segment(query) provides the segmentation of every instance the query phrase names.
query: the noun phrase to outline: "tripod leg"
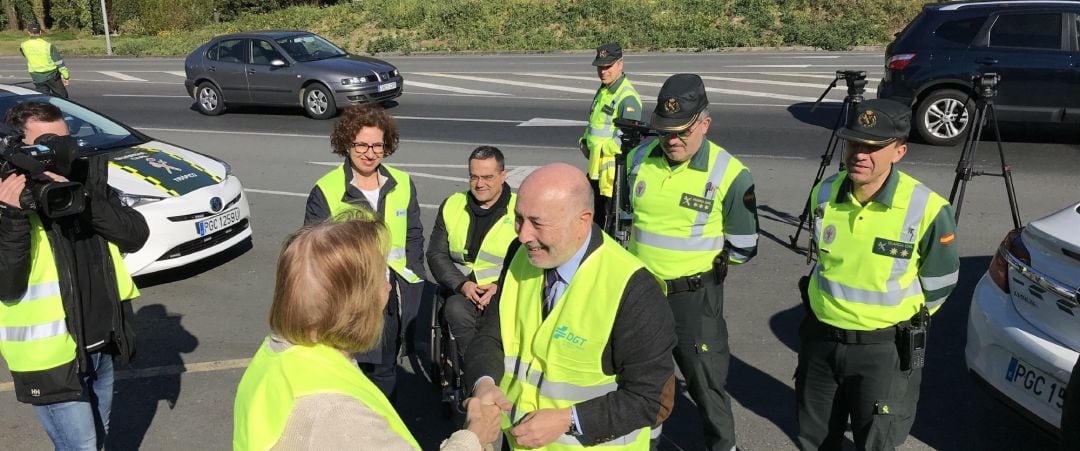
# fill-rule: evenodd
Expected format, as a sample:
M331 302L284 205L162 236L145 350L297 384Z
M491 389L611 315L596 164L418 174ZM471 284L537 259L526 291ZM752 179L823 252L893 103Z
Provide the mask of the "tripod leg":
M954 221L959 222L967 182L972 179L974 160L981 138L988 104L981 100L977 103L976 109L969 123L970 130L957 167L957 173L949 199L955 208Z
M824 154L821 157L821 161L817 173L808 193L802 212L799 216L799 222L794 235L789 237L792 248L799 249L798 242L802 230L807 227L810 210L810 205L811 201L810 196L813 190L822 179L827 169L831 164L836 149L841 141L837 135L837 132L841 127L846 126L851 109L852 101L851 97L846 97L842 105L840 115L837 117Z
M997 120L996 111L991 103L989 107L990 118L993 122L994 130L997 140L997 144L1002 172L1002 177L1004 178L1010 210L1013 222L1014 228L1019 229L1022 225L1016 199L1011 170L1011 166L1007 164L1003 148L999 127Z

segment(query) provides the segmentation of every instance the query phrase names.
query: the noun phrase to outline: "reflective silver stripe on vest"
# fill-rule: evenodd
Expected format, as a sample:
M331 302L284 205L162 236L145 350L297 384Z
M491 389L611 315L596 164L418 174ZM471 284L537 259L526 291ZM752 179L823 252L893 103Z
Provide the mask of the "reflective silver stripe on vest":
M55 321L47 323L30 326L18 326L0 327L0 341L22 342L40 340L68 333L65 319L60 319Z
M459 271L462 275L467 276L471 274L472 273L472 269L467 266L463 264L457 263L455 261L454 265Z
M4 302L11 303L18 303L51 297L60 296L60 287L58 282L46 282L28 286L25 292L20 298L12 300L4 300Z
M616 132L612 126L612 117L607 114L605 122L605 129L600 129L592 127L588 127L588 133L593 136L601 138L613 138L616 136Z
M636 178L640 168L641 164L647 153L649 153L651 149L649 144L644 144L639 146L632 151L633 157L630 166L630 170L628 176L628 187L631 193L635 188Z
M734 247L746 249L757 246L758 238L758 234L743 235L727 234L725 237L726 241L730 243Z
M708 178L707 183L702 189L702 195L705 199L713 200L720 187L723 177L732 158L728 152L723 151L719 151L715 158L713 169ZM698 237L702 236L709 217L712 211L698 211L695 222L691 228L691 237Z
M935 277L919 277L924 290L931 291L948 287L957 284L958 281L959 271L954 271L954 272L943 276Z
M823 181L820 186L817 194L816 203L817 209L811 212L814 218L815 238L819 244L823 241L821 234L823 233L822 223L824 210L831 198L832 187L840 174L834 174ZM818 208L823 214L818 216Z
M941 306L946 300L948 296L944 296L937 299L931 300L926 300L926 306L928 310L933 310Z
M491 277L498 277L502 270L502 266L493 267L475 272L476 280L482 280Z
M516 379L523 381L537 388L541 396L557 400L579 402L603 396L616 390L618 386L616 382L594 386L583 386L566 382L556 382L544 379L542 372L532 369L530 365L526 367L518 363L519 358L505 357L504 362L504 368L506 372L513 373Z
M465 256L466 255L462 252L450 252L450 256L452 261L456 263L462 264L466 263Z
M908 204L902 229L898 241L913 243L917 248L917 239L920 227L931 193L930 189L918 182L913 188L912 197ZM900 290L899 280L907 271L912 258L894 258L893 265L889 280L886 284L887 289L891 292Z
M601 165L600 171L602 172L606 171L610 169L614 169L615 165L614 159Z
M396 260L405 259L406 257L406 252L404 248L392 248L389 252L387 258L388 261L392 261Z
M720 251L723 247L725 240L723 235L712 237L675 237L667 236L646 231L634 226L633 229L634 238L638 243L668 250L681 251Z
M820 290L832 297L855 303L892 307L900 305L905 298L922 293L922 288L917 278L905 289L898 288L894 290L890 287L887 292L880 292L851 287L841 283L830 280L821 275L817 265L812 272L817 279Z
M489 263L496 264L500 264L504 261L504 257L493 254L480 250L478 253L477 260L482 260Z

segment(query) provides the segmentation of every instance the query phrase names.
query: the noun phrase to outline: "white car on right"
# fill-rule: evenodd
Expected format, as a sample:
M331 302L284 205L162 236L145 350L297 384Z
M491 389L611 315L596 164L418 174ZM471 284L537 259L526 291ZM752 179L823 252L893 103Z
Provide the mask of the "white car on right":
M965 352L967 367L1006 403L1028 418L1051 429L1059 429L1065 390L1080 349L1080 221L1080 202L1008 233L993 257L988 270L977 285L971 302Z

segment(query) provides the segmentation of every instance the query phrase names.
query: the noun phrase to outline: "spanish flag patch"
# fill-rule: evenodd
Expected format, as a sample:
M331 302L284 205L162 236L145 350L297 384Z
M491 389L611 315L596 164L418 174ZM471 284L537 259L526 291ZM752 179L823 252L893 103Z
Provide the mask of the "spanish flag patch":
M946 245L954 241L955 237L955 233L950 233L940 237L939 242L940 244L945 245Z

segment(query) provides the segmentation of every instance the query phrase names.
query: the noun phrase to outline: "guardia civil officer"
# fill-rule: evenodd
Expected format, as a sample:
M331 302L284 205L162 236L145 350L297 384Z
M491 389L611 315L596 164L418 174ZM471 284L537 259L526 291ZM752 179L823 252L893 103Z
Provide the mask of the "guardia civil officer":
M623 72L624 63L620 43L608 43L598 47L592 64L596 68L601 84L595 95L588 120L589 124L579 142L579 146L585 156L589 159L588 174L594 193L594 221L601 225L605 216L608 201L613 194L615 155L621 153L621 144L618 138L618 131L612 122L618 118L640 120L642 108L640 96Z
M809 277L805 300L809 308L800 330L801 343L796 378L799 429L798 442L802 449L840 449L848 416L857 449L892 449L904 442L915 413L929 316L939 309L956 284L959 268L953 211L948 202L920 182L893 167L906 155L911 113L910 107L891 100L875 99L859 103L852 123L837 134L846 141L844 160L846 169L822 181L811 193L817 261Z
M38 24L28 24L27 31L30 38L22 42L20 46L20 51L27 61L28 70L36 90L42 93L68 99L69 72L56 48L49 42L41 38L41 30Z
M744 263L756 255L758 224L753 180L749 171L738 159L705 137L711 123L704 84L698 75L677 73L662 85L651 121L652 126L663 134L660 138L639 146L628 156L628 186L632 188L631 201L635 218L628 249L643 261L650 271L666 281L669 304L674 314L678 339L674 354L702 418L707 449L728 451L735 447L736 439L729 397L725 390L730 355L723 309L723 282L727 266Z

